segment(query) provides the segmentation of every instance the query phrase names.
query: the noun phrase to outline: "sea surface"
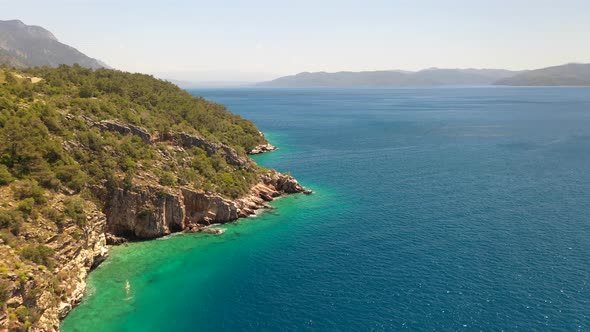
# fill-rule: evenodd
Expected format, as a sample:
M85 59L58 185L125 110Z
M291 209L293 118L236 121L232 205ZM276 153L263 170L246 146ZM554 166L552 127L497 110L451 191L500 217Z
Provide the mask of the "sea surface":
M112 248L110 259L91 274L86 298L62 323L63 331L392 331L397 330L479 331L590 330L590 88L526 88L480 87L468 88L302 89L203 89L190 92L227 105L229 109L255 122L279 150L255 158L262 165L289 172L317 193L311 196L295 195L275 201L272 210L227 226L225 235L184 235Z

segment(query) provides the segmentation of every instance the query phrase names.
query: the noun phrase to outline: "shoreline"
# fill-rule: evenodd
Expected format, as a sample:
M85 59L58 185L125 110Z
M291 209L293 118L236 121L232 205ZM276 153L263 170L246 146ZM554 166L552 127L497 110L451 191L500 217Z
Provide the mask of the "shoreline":
M88 264L89 256L84 259L85 264L78 264L79 274L74 283L76 291L68 301L61 302L43 312L39 321L45 321L40 326L53 326L55 331L59 331L61 323L75 307L81 304L86 293L87 285L86 280L89 274L108 258L111 247L125 244L131 242L139 242L155 240L164 240L172 236L200 232L208 232L215 235L221 235L225 232L211 226L218 226L239 221L244 218L254 218L270 207L269 203L275 200L289 195L298 194L310 195L314 192L299 185L297 180L290 176L271 169L255 184L245 196L231 200L226 199L215 193L200 193L216 203L212 206L208 206L207 213L198 219L192 219L190 213L185 216L186 226L179 230L170 230L166 233L159 236L144 238L124 237L115 235L108 231L107 213L103 213L104 221L102 232L97 232L97 240L93 246L91 264ZM222 215L227 218L217 218L219 208L223 209L228 207L237 214ZM270 144L265 144L262 152L250 153L248 155L270 152L278 149ZM44 331L44 329L33 329L30 331ZM269 145L273 149L268 149Z

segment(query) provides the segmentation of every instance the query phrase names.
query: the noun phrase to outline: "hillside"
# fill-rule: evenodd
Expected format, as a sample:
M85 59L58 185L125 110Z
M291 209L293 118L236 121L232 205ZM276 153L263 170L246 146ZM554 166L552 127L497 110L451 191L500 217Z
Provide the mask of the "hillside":
M0 329L44 331L59 330L59 322L83 297L87 272L105 259L108 253L107 243L116 244L129 240L151 239L182 231L215 231L206 227L210 224L226 222L250 215L276 197L305 190L290 176L257 166L246 154L260 151L268 142L252 123L227 111L224 106L193 96L170 83L145 75L102 69L95 71L78 66L21 70L0 68L0 256Z
M488 85L500 79L514 75L516 72L504 70L478 69L443 69L433 68L416 72L402 71L375 71L353 72L341 72L333 73L319 72L311 73L307 72L301 73L295 75L282 77L268 82L259 83L258 86L277 87L326 87L333 86L337 87L352 86L430 86L453 85Z
M95 59L89 57L72 47L59 42L55 36L50 32L41 27L27 25L18 20L10 20L8 21L0 21L0 65L7 65L11 67L21 68L47 66L52 67L56 67L61 64L71 65L78 64L84 67L95 69L106 67L106 65Z
M580 64L573 63L563 65L528 71L495 82L496 85L525 86L590 86L590 64Z

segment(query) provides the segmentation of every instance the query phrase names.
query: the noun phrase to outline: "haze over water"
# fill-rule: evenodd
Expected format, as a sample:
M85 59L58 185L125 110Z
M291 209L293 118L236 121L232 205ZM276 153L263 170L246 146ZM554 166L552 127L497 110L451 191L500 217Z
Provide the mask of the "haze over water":
M273 203L275 210L235 224L221 226L229 230L222 236L185 235L113 248L112 257L90 276L88 297L62 324L63 331L315 330L322 331L359 330L585 330L590 329L590 191L590 88L412 88L402 89L216 89L193 91L255 122L281 150L256 157L259 164L290 172L317 194L283 198Z

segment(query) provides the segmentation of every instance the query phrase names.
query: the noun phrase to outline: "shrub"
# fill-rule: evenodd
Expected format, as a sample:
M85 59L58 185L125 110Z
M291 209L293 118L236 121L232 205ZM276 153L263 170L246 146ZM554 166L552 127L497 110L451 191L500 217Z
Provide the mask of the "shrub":
M17 235L19 234L22 225L24 221L23 215L19 211L9 210L0 210L0 228L8 228L12 234Z
M37 264L44 265L48 267L52 267L52 263L51 258L54 252L51 248L45 245L41 244L33 245L35 244L28 244L21 250L20 254L22 258L29 260Z
M120 165L124 172L125 171L132 171L136 169L136 162L131 157L127 156L125 157L124 157Z
M33 198L29 197L19 202L18 205L17 209L26 215L30 215L34 209L35 201Z
M81 171L79 165L63 165L56 168L56 175L59 180L68 187L78 192L81 190L86 183L88 179L85 173Z
M6 185L14 181L14 177L12 177L12 174L11 174L6 166L2 164L0 164L0 185Z
M64 201L65 209L65 214L73 220L77 225L81 226L86 223L86 215L84 210L85 204L84 200L79 197L69 197Z
M14 195L15 199L21 200L28 198L33 198L37 204L44 204L47 200L44 194L44 189L38 185L38 182L34 180L23 180L13 183L12 188Z
M9 290L10 284L5 280L0 280L0 307L3 307L6 301L8 300L9 296Z
M154 207L150 205L148 205L141 208L138 214L138 217L141 219L146 220L150 218L154 215L155 211Z
M42 212L45 217L49 220L55 223L60 230L64 227L65 217L63 213L56 209L51 207L46 207Z
M21 322L24 323L29 321L31 315L29 310L27 307L20 305L14 312L15 314L17 319Z
M177 182L175 174L171 172L167 171L163 172L162 172L160 176L159 183L164 186L173 186L177 184Z
M80 87L79 96L82 98L90 98L94 96L95 92L94 88L91 86L86 84Z

